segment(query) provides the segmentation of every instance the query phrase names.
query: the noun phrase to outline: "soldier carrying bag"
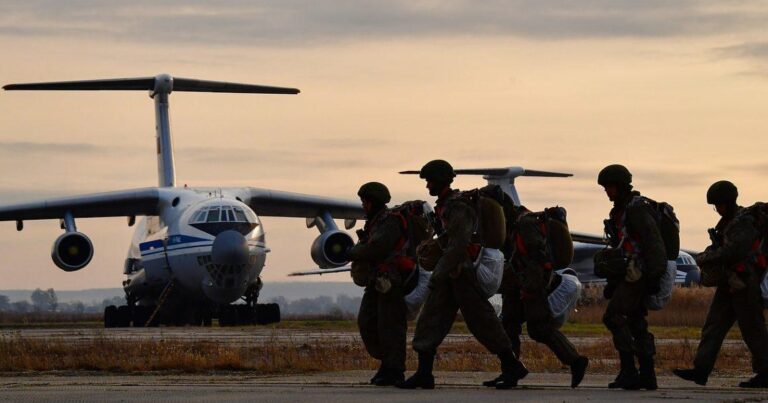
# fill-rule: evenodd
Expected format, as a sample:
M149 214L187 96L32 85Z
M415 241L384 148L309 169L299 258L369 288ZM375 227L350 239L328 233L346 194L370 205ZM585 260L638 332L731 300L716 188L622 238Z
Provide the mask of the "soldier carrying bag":
M768 308L768 203L758 202L748 207L743 210L742 214L751 214L755 220L755 225L759 235L752 245L748 260L757 272L760 280L760 288L763 301L764 307Z

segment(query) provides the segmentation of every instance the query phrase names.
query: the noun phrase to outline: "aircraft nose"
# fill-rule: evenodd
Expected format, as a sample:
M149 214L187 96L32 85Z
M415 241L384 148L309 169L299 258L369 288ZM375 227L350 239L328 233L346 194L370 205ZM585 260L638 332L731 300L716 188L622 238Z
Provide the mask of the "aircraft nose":
M227 230L217 235L213 242L211 258L214 263L222 265L240 265L249 263L249 247L246 238L239 232L232 230Z

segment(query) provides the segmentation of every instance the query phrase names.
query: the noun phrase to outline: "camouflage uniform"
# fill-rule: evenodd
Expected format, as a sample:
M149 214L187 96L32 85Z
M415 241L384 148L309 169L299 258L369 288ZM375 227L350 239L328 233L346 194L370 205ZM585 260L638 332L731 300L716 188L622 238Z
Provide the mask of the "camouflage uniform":
M753 243L758 236L752 214L740 214L742 208L738 207L733 214L722 218L715 227L716 244L696 257L697 262L702 269L702 276L718 275L717 288L708 313L694 361L694 367L706 378L713 369L724 338L734 323L738 322L742 336L752 355L752 368L755 373L768 375L768 335L763 314L763 304L759 285L762 273L747 261ZM719 275L711 271L720 271Z
M512 346L502 327L490 302L482 295L478 288L475 269L471 265L467 248L469 246L477 218L474 209L465 202L457 198L457 193L453 191L438 198L436 206L436 211L444 226L444 232L438 239L443 248L444 252L432 274L431 289L417 322L412 346L417 352L434 355L438 347L449 332L455 319L457 311L461 311L469 329L479 342L491 352L498 355L512 354Z
M502 289L502 323L511 341L516 354L520 354L520 338L523 323L527 322L528 333L532 339L548 346L563 364L573 365L580 356L573 345L557 328L549 306L548 293L553 274L547 251L547 238L540 232L538 221L533 215L527 215L517 220L514 238L519 237L524 244L525 252L518 250L513 255L505 274L507 278Z
M618 236L611 237L611 246L617 251L621 249L630 254L636 254L636 264L640 265L642 276L638 281L628 282L623 274L607 273L599 273L600 268L596 265L596 274L607 277L606 297L610 299L602 321L612 333L614 345L622 358L623 372L634 372L634 356L638 357L641 375L646 374L646 379L652 379L655 388L655 376L653 368L653 357L655 353L654 335L648 331L647 310L645 303L646 297L658 290L660 278L666 269L667 258L664 243L657 222L646 207L640 203L630 204L634 197L640 196L639 192L633 191L616 200L610 214L610 219L607 223L608 231L613 234L620 234L625 225L629 233L628 239L622 239Z
M381 361L381 367L402 374L405 370L407 319L407 309L404 297L404 282L399 272L387 264L387 260L395 250L402 237L401 223L397 217L390 215L388 208L382 208L368 219L364 228L359 234L361 239L349 252L350 260L357 263L364 262L370 265L372 273L370 280L365 288L358 315L358 328L369 355ZM391 288L386 292L376 291L376 276L382 266L391 283Z

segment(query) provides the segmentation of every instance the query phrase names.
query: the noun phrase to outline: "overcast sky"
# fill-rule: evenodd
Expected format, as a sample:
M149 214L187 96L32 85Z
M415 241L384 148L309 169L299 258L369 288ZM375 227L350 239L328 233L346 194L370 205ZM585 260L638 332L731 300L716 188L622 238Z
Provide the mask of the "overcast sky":
M595 182L596 173L608 163L625 163L635 175L636 188L650 197L673 203L682 222L682 245L695 250L707 245L706 229L718 219L703 197L710 183L727 177L739 186L742 204L768 199L764 178L768 172L765 107L768 96L767 5L749 1L362 1L220 1L216 2L144 1L0 1L1 83L149 76L166 72L177 76L301 88L297 96L174 93L170 99L178 183L193 186L256 186L354 199L359 184L373 179L390 186L396 202L428 196L421 180L396 174L401 169L416 169L432 158L445 158L458 167L518 166L575 173L571 179L523 178L517 182L524 203L535 210L559 203L567 208L572 229L600 234L610 203ZM0 203L12 203L54 196L156 185L154 110L146 93L84 93L0 92ZM62 273L50 260L50 245L61 232L56 221L28 222L19 234L12 223L0 223L0 288L43 288L70 289L120 286L123 261L132 232L123 219L78 220L78 227L92 238L96 248L93 263L77 273ZM270 252L264 281L287 281L286 272L313 267L308 250L315 233L304 228L303 220L263 218ZM476 178L457 181L464 189L483 185ZM347 280L345 274L324 276L318 281Z

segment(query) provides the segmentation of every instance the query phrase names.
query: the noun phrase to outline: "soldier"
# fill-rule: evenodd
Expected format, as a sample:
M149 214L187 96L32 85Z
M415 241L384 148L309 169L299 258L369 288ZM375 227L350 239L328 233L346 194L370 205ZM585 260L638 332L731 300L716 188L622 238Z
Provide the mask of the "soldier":
M768 332L765 326L761 293L759 286L762 272L752 260L755 242L759 237L753 215L746 213L736 202L738 194L736 186L728 181L719 181L711 185L707 193L707 203L714 205L721 218L711 233L713 244L702 253L696 256L696 261L702 271L702 284L717 287L702 332L701 340L698 346L692 369L674 369L674 373L683 379L695 382L700 385L705 385L712 370L723 341L734 322L738 322L742 336L752 355L752 369L757 375L747 381L741 382L738 386L746 388L768 388Z
M547 239L539 228L539 221L534 214L527 214L527 208L515 206L515 217L507 217L515 222L511 236L512 251L505 273L505 280L502 287L502 323L507 334L512 342L515 354L520 355L520 338L523 323L527 322L528 333L532 339L548 346L563 364L570 366L572 376L571 387L576 388L584 377L588 363L588 358L579 355L576 349L558 329L549 307L548 294L553 276L551 259L547 251ZM494 381L488 381L484 386L492 386Z
M363 230L358 231L359 241L349 252L349 258L352 262L352 275L355 283L365 288L358 315L358 324L361 337L369 354L382 362L379 369L369 382L377 386L390 386L404 379L406 351L407 311L404 295L406 271L414 269L413 260L409 266L400 254L404 251L405 241L400 220L390 213L386 205L391 199L389 191L385 185L377 182L370 182L361 186L358 193L366 214L366 223Z
M606 298L610 299L602 320L612 334L614 345L620 356L620 371L614 382L609 383L608 388L639 389L656 390L657 384L654 367L655 344L653 334L648 331L646 297L659 291L661 277L666 269L667 258L664 244L659 227L650 210L641 203L633 203L641 193L632 190L632 176L625 166L619 165L609 165L599 172L598 184L603 186L609 199L614 205L605 224L611 247L596 255L595 274L608 280L604 292ZM639 374L635 364L635 355L639 365Z
M459 197L459 192L450 188L455 174L450 164L442 160L435 160L426 164L420 171L420 177L426 180L430 195L437 196L436 213L443 228L436 231L439 235L437 241L443 251L433 271L430 284L430 291L417 322L412 348L418 353L418 369L409 379L395 386L405 389L434 389L433 364L437 349L451 328L458 310L461 311L469 329L482 345L500 358L502 373L499 381L495 383L496 388L503 389L515 387L518 381L527 375L528 371L517 358L492 306L478 289L476 272L471 263L469 250L477 247L470 241L477 223L477 217L473 207Z

